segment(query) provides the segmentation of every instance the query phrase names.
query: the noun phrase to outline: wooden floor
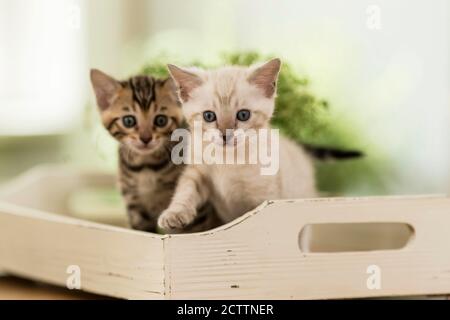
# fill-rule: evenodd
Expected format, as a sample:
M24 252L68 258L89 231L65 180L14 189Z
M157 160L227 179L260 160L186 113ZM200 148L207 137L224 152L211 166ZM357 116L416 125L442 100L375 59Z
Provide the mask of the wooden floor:
M44 284L9 276L0 276L0 300L77 300L108 299L108 298L101 296L86 293L81 291L71 290L64 288Z

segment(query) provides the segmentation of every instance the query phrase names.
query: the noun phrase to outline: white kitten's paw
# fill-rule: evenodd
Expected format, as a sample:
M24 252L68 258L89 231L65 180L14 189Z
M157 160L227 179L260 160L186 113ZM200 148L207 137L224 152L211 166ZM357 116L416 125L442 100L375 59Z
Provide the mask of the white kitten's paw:
M178 230L182 229L190 224L194 221L196 214L196 210L191 210L187 208L168 208L162 213L158 219L158 226L166 231L171 231Z

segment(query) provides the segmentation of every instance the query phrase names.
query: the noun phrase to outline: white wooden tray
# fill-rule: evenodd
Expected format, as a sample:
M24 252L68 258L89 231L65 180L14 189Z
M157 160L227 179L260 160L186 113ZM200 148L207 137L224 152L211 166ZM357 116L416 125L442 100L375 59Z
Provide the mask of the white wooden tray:
M114 176L85 172L64 167L41 167L30 171L2 188L0 200L0 268L20 276L65 286L69 275L67 271L69 266L79 266L81 273L81 290L116 297L136 299L318 299L444 294L450 293L450 199L445 197L382 197L353 199L345 198L330 198L284 201L269 201L238 219L217 229L203 233L180 235L160 235L141 232L71 217L68 203L71 195L77 190L88 187L109 187L114 185ZM317 240L312 241L311 252L305 250L302 243L311 236ZM371 285L375 275L377 286ZM308 225L315 225L307 229L303 228Z

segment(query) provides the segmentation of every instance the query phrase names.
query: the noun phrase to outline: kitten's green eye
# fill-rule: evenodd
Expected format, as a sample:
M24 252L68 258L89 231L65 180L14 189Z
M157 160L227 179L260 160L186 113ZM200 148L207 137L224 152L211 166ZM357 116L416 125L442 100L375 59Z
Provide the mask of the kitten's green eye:
M246 109L243 109L238 111L236 116L239 121L245 121L249 120L250 116L251 116L251 112L250 111Z
M163 127L167 125L168 121L168 120L167 116L163 115L157 115L154 120L154 125L158 127Z
M136 118L133 116L128 115L123 117L122 120L123 125L127 128L131 128L134 127L137 123Z
M204 112L203 113L203 117L206 122L212 122L216 121L216 114L214 112L210 111L206 111Z

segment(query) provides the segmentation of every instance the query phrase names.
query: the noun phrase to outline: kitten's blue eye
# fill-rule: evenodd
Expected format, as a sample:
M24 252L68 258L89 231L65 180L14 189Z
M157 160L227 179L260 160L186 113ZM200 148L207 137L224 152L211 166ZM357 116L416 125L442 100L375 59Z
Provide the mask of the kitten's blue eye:
M214 112L210 111L206 111L204 112L203 113L203 117L206 122L212 122L216 121L216 114Z
M250 116L251 116L251 112L250 111L246 109L243 109L238 111L236 116L239 121L245 121L249 120Z
M168 121L168 120L167 116L163 115L157 115L154 120L154 125L158 127L163 127L167 125Z
M127 128L131 128L135 126L137 122L135 117L130 115L122 117L122 121L123 125Z

